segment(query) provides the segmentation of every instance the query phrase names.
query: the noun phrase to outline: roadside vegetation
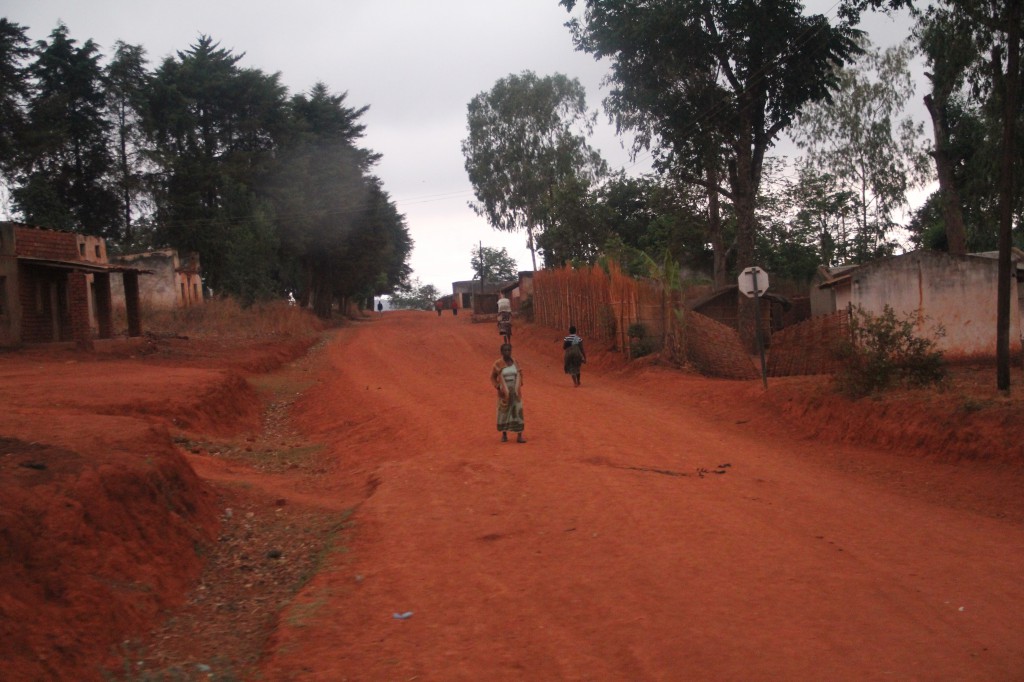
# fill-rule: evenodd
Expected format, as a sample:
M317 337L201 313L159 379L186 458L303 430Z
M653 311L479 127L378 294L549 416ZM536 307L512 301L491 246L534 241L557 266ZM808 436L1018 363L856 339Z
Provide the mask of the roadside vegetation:
M324 329L324 323L307 309L280 301L258 303L245 307L232 298L211 299L202 305L170 310L143 310L143 329L152 334L212 339L226 338L256 339L277 337L282 338L296 338L310 336L318 333Z
M835 385L842 394L852 398L860 398L896 387L922 387L942 384L947 374L942 352L936 349L936 340L945 334L941 326L934 328L928 337L917 335L915 321L908 316L898 317L892 308L886 304L881 314L873 314L858 307L850 318L851 333L848 339L839 344L837 352L842 361L841 369L834 378Z

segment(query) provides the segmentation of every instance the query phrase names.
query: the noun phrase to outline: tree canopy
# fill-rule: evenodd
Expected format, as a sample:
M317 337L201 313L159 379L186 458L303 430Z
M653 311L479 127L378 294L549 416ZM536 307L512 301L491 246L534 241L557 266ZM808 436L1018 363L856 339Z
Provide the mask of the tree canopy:
M936 139L934 153L940 185L939 202L948 248L961 253L971 241L975 244L987 242L985 224L997 225L994 235L998 250L997 386L1002 390L1009 390L1011 270L1011 248L1014 242L1014 225L1020 226L1024 210L1019 133L1024 115L1020 94L1024 73L1020 60L1024 41L1024 1L950 0L930 4L921 15L917 33L928 64L932 91L926 99Z
M489 283L504 282L518 279L518 264L508 253L506 248L497 249L492 247L481 247L472 251L470 264L474 274L472 279L477 280L481 279Z
M610 61L612 90L607 103L620 129L637 131L639 145L659 152L676 177L730 200L736 219L736 256L739 269L753 264L757 228L755 208L765 154L806 104L827 98L837 85L837 69L859 52L856 39L860 33L847 25L831 26L823 15L804 16L801 3L790 0L762 3L697 0L624 0L617 2L561 0L567 11L581 4L584 16L568 21L577 48ZM752 345L754 309L746 304L741 312L741 334Z
M25 126L13 154L12 200L15 209L30 221L60 229L76 229L96 236L109 236L117 216L117 199L109 181L114 159L107 142L110 125L105 116L105 84L99 48L89 39L80 46L70 37L66 26L59 24L47 39L37 42L28 69L31 88L24 115Z
M525 231L535 270L538 235L565 218L568 203L579 200L581 193L605 173L606 164L585 139L593 124L593 115L587 109L584 89L578 81L559 74L542 78L528 71L498 80L490 91L478 94L469 102L467 115L469 134L462 144L466 170L478 201L470 206L496 229L511 232Z
M845 239L834 242L844 262L859 263L894 253L897 245L889 236L896 225L896 212L906 207L908 190L922 187L931 176L930 162L923 139L923 125L901 114L916 89L907 67L914 50L908 43L882 50L865 45L865 50L856 61L838 71L837 90L832 98L810 104L802 110L791 135L806 154L806 162L835 182L849 200L847 216L854 226Z
M290 96L277 75L242 66L243 54L222 48L207 35L149 69L143 47L117 42L107 64L94 42L77 43L61 23L46 40L30 45L25 28L0 18L0 170L20 219L46 227L79 231L106 237L112 253L167 246L200 254L205 284L216 292L235 295L244 303L292 292L324 317L335 307L385 294L407 284L412 243L404 218L372 170L380 155L358 145L366 127L359 120L368 107L354 108L320 82L308 92Z

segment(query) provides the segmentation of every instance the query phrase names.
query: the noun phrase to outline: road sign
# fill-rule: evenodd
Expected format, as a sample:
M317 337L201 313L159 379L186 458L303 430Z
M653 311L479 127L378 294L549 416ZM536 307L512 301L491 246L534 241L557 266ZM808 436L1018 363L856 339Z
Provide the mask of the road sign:
M769 282L768 273L759 267L754 266L747 268L740 273L738 280L739 290L746 296L750 298L763 295L767 290L769 286Z

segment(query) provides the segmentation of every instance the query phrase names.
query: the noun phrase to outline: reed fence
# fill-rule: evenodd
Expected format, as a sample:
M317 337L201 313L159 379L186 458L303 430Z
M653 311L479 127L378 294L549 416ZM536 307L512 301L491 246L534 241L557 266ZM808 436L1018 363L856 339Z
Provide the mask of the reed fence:
M839 370L839 361L835 351L839 341L850 338L850 312L844 309L828 315L816 316L797 324L785 328L772 334L770 352L768 356L767 370L768 376L785 376L819 374L830 374Z
M657 352L662 359L677 364L689 364L712 376L742 379L758 378L759 374L734 327L687 309L679 291L669 290L656 280L631 278L612 263L607 271L599 267L548 269L535 273L532 306L534 323L565 331L572 324L585 339L608 342L610 347L632 357ZM836 372L835 342L849 333L849 314L844 310L830 316L815 318L772 333L767 368L769 376L826 373Z
M646 341L655 340L659 348L666 329L666 295L661 284L652 280L637 280L623 273L616 263L611 263L607 272L599 267L569 268L543 270L535 274L532 304L534 322L565 331L572 324L584 338L610 342L616 350L631 353L640 340L635 334L637 328L633 325L643 325Z

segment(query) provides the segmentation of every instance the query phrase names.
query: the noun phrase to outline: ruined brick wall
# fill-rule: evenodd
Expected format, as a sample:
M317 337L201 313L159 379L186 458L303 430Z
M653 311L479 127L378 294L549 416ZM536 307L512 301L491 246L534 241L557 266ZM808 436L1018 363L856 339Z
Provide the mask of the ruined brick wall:
M23 265L19 265L19 296L22 313L21 342L34 343L57 341L71 340L71 327L70 312L67 307L66 275L60 272Z
M188 306L194 303L202 303L201 281L198 274L182 271L179 265L180 260L177 251L169 249L124 255L111 259L114 263L137 267L150 271L139 280L140 303L146 310L169 310ZM111 279L112 300L115 309L121 310L125 309L125 296L122 278L116 276ZM192 276L197 286L192 286ZM198 263L198 256L194 256L194 261Z
M76 234L23 226L15 226L15 249L18 256L59 260L79 260L81 256L78 244L78 238Z
M67 275L68 302L70 325L70 336L82 349L89 349L93 348L89 309L89 280L86 274L81 272L73 272Z
M772 335L769 355L767 359L767 372L769 376L785 376L834 373L838 368L838 362L834 350L838 342L849 337L849 314L845 309L828 315L815 316L803 322L781 330Z
M756 379L760 375L750 356L745 350L735 329L691 310L685 312L683 316L684 341L686 358L704 374L723 378L742 379Z

